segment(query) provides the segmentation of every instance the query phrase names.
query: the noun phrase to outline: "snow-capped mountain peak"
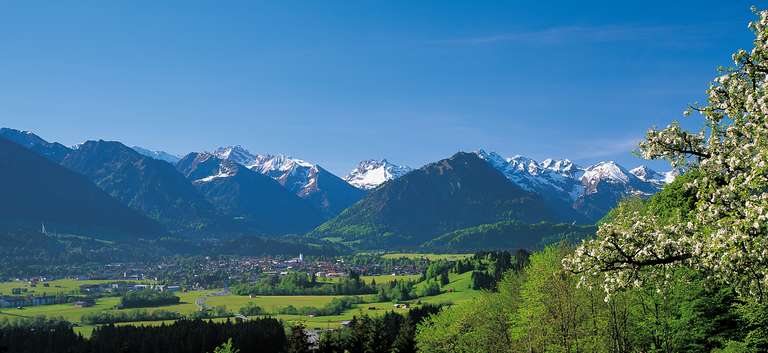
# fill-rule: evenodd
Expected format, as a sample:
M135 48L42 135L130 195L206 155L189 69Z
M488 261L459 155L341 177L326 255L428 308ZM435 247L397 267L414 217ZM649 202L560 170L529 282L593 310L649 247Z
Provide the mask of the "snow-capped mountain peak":
M257 170L263 174L269 174L290 172L296 169L296 167L311 168L315 167L315 165L300 159L294 158L284 155L256 155L249 162L244 164L250 169Z
M514 157L507 159L507 162L511 164L514 168L520 171L524 171L532 175L536 175L539 174L541 167L538 162L530 158L519 155L514 156Z
M656 172L655 170L651 169L644 165L642 165L631 170L630 169L630 173L634 175L641 180L646 182L650 182L655 184L662 185L670 183L680 174L680 170L674 170L662 173Z
M586 168L583 175L581 177L582 183L590 183L604 180L609 182L618 183L629 183L629 172L625 169L617 164L613 161L603 161Z
M502 168L507 166L513 158L509 159L505 159L500 155L495 152L488 152L480 148L476 153L479 157L498 169L498 168ZM515 156L516 158L520 156Z
M368 190L372 189L390 180L398 178L412 170L410 167L397 165L390 162L386 159L378 160L370 160L360 161L357 167L348 174L343 179L352 185L358 188Z
M253 162L256 157L252 154L246 149L240 145L236 145L234 146L221 147L212 152L215 156L223 160L229 160L238 164L247 165Z
M660 175L657 172L651 169L644 165L642 165L637 167L630 170L630 174L631 173L636 176L640 179L644 181L650 180Z
M570 174L578 169L578 166L568 159L558 160L548 158L541 162L541 166L546 169L562 174Z

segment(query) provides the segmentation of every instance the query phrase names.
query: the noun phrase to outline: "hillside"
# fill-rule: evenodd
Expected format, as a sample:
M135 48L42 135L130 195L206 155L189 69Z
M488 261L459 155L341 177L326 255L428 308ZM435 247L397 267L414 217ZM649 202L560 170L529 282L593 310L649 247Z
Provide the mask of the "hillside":
M43 223L49 231L87 235L107 239L119 239L157 236L164 232L160 225L123 205L117 200L105 193L84 177L63 167L40 155L4 138L0 138L0 170L4 171L0 176L0 194L4 196L0 202L0 226L7 231L19 231L40 230Z
M322 215L310 203L284 188L275 180L265 175L258 173L232 161L220 159L211 154L203 153L190 153L177 163L177 169L188 178L199 191L221 212L236 220L248 229L268 234L305 233L322 222Z
M423 244L423 247L434 251L453 252L467 252L496 249L538 249L548 244L563 240L568 240L575 243L586 236L594 233L596 227L587 225L556 224L545 222L529 224L513 220L481 225L457 230L444 234Z
M130 207L165 225L169 231L180 233L190 233L222 228L221 219L216 213L215 209L195 188L190 182L169 163L141 155L132 149L118 142L100 140L86 142L62 161L62 165L87 177L103 190Z

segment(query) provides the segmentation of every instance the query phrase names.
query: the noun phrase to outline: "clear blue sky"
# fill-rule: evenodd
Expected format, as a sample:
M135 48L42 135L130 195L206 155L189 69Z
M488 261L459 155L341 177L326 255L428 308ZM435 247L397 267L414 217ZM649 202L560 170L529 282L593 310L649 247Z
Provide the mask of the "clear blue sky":
M70 144L100 137L178 154L212 149L219 145L242 144L255 153L286 153L318 163L341 175L365 158L385 158L415 167L448 156L456 151L483 148L507 155L522 154L535 158L568 157L583 164L610 158L631 167L641 163L628 152L648 127L680 118L686 104L703 99L703 94L718 65L727 65L734 49L750 46L751 36L746 27L752 17L749 6L760 2L723 1L551 2L443 1L188 1L168 2L148 1L38 2L34 1L0 2L0 125L32 131L49 140Z

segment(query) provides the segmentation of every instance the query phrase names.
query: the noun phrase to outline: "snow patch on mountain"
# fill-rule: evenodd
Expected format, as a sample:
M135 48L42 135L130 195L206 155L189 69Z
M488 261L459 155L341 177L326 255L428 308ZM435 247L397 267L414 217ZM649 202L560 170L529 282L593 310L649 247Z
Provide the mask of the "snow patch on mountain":
M412 168L391 163L387 159L377 160L372 159L359 162L357 167L344 177L343 179L355 187L366 190L373 189L386 182L400 177L413 170Z
M212 154L219 158L223 160L228 160L242 165L247 166L257 157L240 145L234 145L236 146L221 147L215 150Z
M239 144L235 146L222 147L213 152L216 157L237 163L257 172L271 177L276 180L286 188L300 196L305 196L317 189L317 176L320 168L315 164L299 159L290 157L285 155L253 154Z

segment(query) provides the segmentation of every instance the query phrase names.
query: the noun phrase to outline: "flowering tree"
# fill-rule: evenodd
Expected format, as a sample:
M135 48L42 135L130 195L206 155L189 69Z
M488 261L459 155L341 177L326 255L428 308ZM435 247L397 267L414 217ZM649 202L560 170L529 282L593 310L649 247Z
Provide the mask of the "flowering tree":
M768 11L755 11L758 19L748 25L755 35L754 47L751 51L739 50L732 56L735 67L719 69L721 76L714 79L707 91L707 104L690 106L684 113L685 117L693 113L703 118L705 128L699 134L686 131L676 122L661 130L651 129L639 147L641 156L647 159L667 159L675 167L684 167L695 172L695 177L687 179L684 186L695 197L696 203L691 216L664 220L653 214L628 212L600 226L595 239L583 242L572 255L564 260L565 267L581 275L581 283L589 286L599 282L608 295L621 288L640 285L650 281L662 285L674 266L687 266L697 269L712 279L731 284L742 294L763 301L768 299L768 173Z

